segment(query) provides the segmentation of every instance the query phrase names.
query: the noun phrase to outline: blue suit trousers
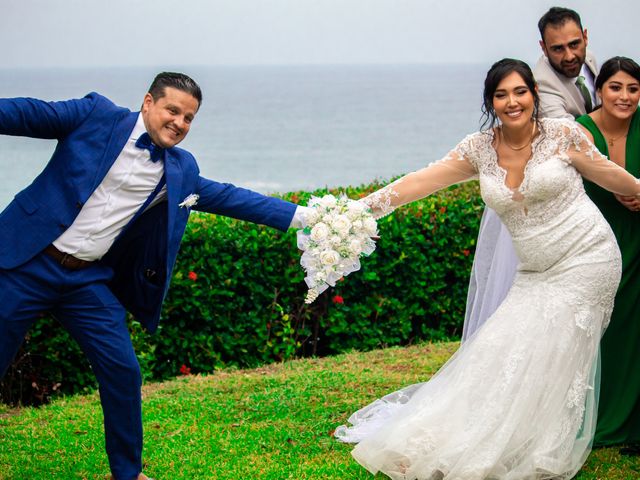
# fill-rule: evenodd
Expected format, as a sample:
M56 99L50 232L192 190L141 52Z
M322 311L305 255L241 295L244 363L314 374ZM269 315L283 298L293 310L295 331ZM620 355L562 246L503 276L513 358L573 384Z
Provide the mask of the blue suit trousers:
M141 373L127 327L125 310L105 284L113 275L112 270L98 262L84 269L72 271L60 265L45 253L40 253L30 261L16 268L9 270L0 269L0 378L2 378L16 354L29 328L42 312L49 312L64 326L78 343L88 358L99 385L100 398L103 410L106 448L112 474L118 480L135 480L142 469Z

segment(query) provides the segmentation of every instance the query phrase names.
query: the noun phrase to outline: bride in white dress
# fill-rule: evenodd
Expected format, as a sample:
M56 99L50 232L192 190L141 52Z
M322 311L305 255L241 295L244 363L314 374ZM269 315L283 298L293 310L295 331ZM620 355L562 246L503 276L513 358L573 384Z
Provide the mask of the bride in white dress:
M392 393L351 415L351 427L338 427L335 436L342 441L358 443L352 456L372 473L380 471L394 479L412 480L519 479L569 479L580 469L590 450L596 419L598 343L609 319L621 269L620 253L610 227L583 190L582 176L621 195L640 195L640 183L623 169L601 156L575 123L564 120L537 119L538 97L531 69L519 60L503 59L492 66L485 81L483 110L490 127L467 137L442 160L402 178L364 199L378 217L452 184L479 177L483 200L499 214L511 234L520 262L513 286L499 308L430 381Z

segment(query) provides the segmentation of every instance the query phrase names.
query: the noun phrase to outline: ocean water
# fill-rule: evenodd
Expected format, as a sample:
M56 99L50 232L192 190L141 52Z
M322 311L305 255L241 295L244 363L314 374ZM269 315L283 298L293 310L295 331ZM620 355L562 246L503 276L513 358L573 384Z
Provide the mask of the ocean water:
M488 65L460 65L310 66L197 67L176 69L191 75L202 87L204 99L188 136L181 145L195 154L204 176L267 193L362 184L415 170L442 157L462 138L479 127L482 82ZM120 105L137 110L156 70L147 68L105 68L101 69L42 69L0 70L0 97L26 96L50 100L78 98L91 91L98 91ZM0 209L41 171L55 148L55 141L0 135Z

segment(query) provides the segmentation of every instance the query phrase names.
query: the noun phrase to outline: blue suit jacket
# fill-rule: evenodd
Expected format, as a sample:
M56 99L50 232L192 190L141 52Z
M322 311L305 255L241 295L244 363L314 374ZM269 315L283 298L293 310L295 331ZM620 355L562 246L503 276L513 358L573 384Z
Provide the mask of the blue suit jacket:
M0 268L12 269L28 261L59 237L73 222L85 202L101 182L126 144L139 114L118 106L95 92L83 98L59 102L47 102L28 98L0 99L0 133L5 134L58 140L57 147L45 168L28 187L21 191L0 215ZM188 195L194 193L200 196L194 210L220 214L267 225L284 230L290 225L296 206L288 202L201 177L194 157L188 151L175 147L166 151L165 168L167 187L167 200L144 213L122 233L102 260L114 268L113 291L127 309L137 317L149 331L155 331L160 315L161 305L169 285L172 271L190 211L178 206Z

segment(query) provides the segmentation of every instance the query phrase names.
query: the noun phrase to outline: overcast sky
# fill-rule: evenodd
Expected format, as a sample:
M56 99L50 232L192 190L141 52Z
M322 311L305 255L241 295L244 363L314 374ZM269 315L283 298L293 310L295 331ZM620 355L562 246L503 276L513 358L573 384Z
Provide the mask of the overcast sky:
M559 2L539 0L181 0L0 0L0 39L3 43L0 66L6 68L43 66L80 67L137 65L158 67L192 65L253 64L430 63L488 63L508 55L532 62L539 56L537 20L550 7ZM589 33L590 47L601 61L619 53L640 61L640 0L584 0L559 3L578 10Z

